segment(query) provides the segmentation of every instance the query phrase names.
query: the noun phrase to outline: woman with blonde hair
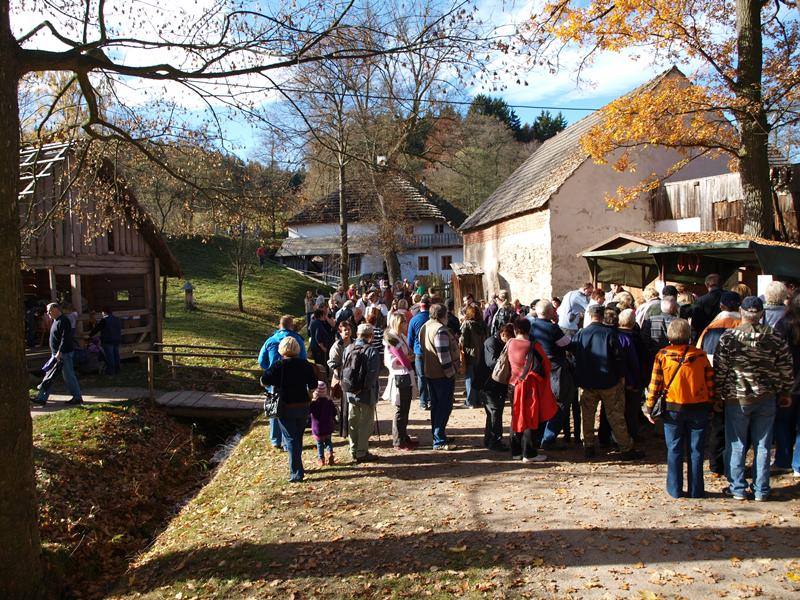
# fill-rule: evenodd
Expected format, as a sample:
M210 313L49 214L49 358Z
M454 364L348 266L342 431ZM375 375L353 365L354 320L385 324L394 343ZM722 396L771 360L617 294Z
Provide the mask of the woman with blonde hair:
M669 324L667 334L670 345L656 353L645 411L646 417L651 423L655 422L652 414L658 400L660 400L667 454L667 493L674 498L686 497L693 498L704 498L703 460L710 414L715 403L714 372L705 352L690 344L691 332L689 322L678 317ZM683 465L685 457L687 464L688 492L683 492Z
M400 451L408 451L417 447L416 441L412 440L407 433L410 406L416 387L412 363L413 354L406 340L408 323L402 313L396 312L389 316L388 324L383 337L383 354L384 364L389 372L387 384L382 397L393 405L395 409L392 428L394 449Z
M317 388L318 383L314 369L307 360L300 358L300 343L292 337L287 336L280 341L278 352L281 358L270 366L261 378L261 383L264 387L273 386L280 396L280 400L277 420L289 458L290 482L301 482L304 478L304 471L302 461L303 434L309 417L310 401L309 393Z

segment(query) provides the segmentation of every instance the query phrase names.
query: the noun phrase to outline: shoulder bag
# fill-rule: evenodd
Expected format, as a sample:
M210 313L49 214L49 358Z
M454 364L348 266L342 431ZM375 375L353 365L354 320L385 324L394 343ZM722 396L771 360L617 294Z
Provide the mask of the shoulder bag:
M503 348L503 349L496 363L492 372L491 379L496 382L502 385L508 385L511 373L510 364L507 352L507 346Z
M667 395L668 391L684 362L689 349L688 344L680 359L677 367L673 373L668 384L665 387L657 396L654 405L650 412L650 416L653 418L657 418L663 415Z
M281 383L280 387L273 386L269 389L265 390L264 395L264 413L266 417L271 419L278 417L282 406L282 390L285 364L281 364Z

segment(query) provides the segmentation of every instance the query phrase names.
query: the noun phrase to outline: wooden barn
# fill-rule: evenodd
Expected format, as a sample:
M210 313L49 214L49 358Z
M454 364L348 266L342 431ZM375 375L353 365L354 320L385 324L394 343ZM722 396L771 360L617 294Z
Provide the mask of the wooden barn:
M123 323L123 343L119 351L124 358L137 349L149 349L162 340L161 299L161 277L181 277L180 265L150 218L138 203L133 193L118 176L110 163L102 163L88 181L107 193L116 209L99 232L97 226L99 219L92 195L70 180L76 169L76 152L69 144L52 144L22 150L20 169L20 215L23 234L22 269L25 299L27 306L55 301L71 304L77 316L76 337L83 342L103 307L110 307ZM46 345L47 323L39 319L34 346Z

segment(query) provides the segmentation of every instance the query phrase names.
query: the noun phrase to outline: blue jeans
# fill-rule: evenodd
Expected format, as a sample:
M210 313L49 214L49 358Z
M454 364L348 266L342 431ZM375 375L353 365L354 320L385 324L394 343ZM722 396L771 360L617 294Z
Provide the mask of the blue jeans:
M111 375L119 373L120 367L119 344L111 344L101 343L104 354L106 363L106 374Z
M447 444L447 439L445 431L453 406L453 398L455 382L455 378L442 378L438 379L427 379L428 390L430 394L431 420L434 447L439 447Z
M706 436L709 424L709 411L705 409L689 409L681 411L665 411L663 416L664 434L667 451L667 482L666 487L668 494L674 498L681 498L683 487L683 464L687 456L687 469L688 491L685 495L690 498L704 498L704 488L703 465Z
M783 469L791 467L795 472L800 472L800 397L792 397L792 406L784 408L778 407L776 414L773 432L775 443L774 467Z
M754 450L753 477L753 490L756 498L767 498L770 492L770 453L772 442L772 434L776 411L776 400L773 398L749 405L725 404L725 437L726 443L725 456L731 492L735 495L742 496L746 494L748 485L745 476L745 463L748 435Z
M289 458L290 481L301 481L304 477L304 471L302 463L302 455L303 443L302 439L309 413L308 407L287 407L283 409L283 415L277 419L283 440L287 450Z
M424 375L424 366L423 357L420 355L415 355L415 370L417 379L419 394L419 399L420 407L427 408L430 404L430 394L427 385L427 381Z
M326 449L329 454L333 454L333 447L332 440L331 436L327 436L316 440L316 443L318 455L319 458L324 458Z
M270 440L274 448L285 448L284 442L281 429L278 422L278 418L270 418Z
M74 354L71 352L61 354L61 362L60 367L53 367L61 369L61 374L68 390L73 399L82 399L81 391L77 379L73 364ZM37 397L38 401L43 402L47 401L52 387L52 379L42 384Z
M475 369L475 364L471 364L466 367L464 378L465 384L465 392L466 396L465 401L465 405L472 407L480 406L480 400L478 390L477 388L473 386L473 380Z

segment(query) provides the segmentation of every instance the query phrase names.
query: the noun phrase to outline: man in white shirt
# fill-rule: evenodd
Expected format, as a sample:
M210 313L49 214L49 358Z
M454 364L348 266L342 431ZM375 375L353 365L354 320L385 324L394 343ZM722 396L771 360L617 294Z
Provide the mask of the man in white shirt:
M590 283L585 283L582 288L568 292L563 298L561 304L558 309L559 325L566 335L572 336L580 327L589 302L589 298L594 286Z

